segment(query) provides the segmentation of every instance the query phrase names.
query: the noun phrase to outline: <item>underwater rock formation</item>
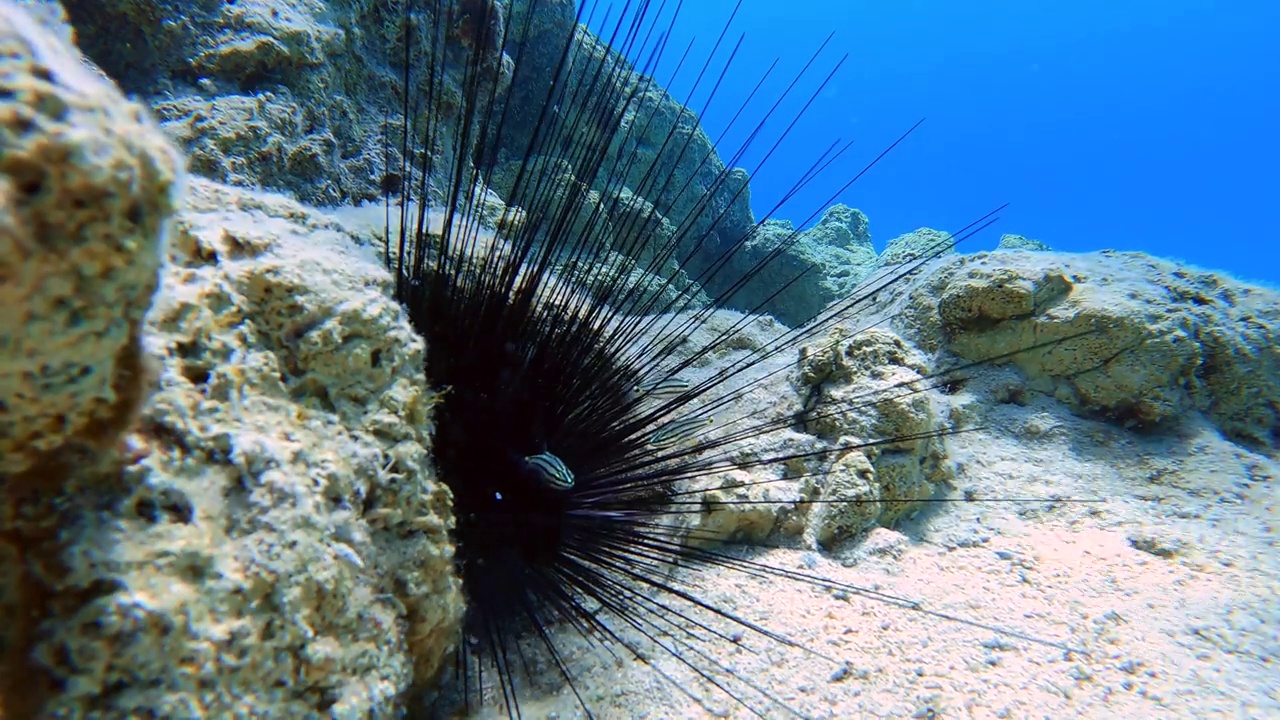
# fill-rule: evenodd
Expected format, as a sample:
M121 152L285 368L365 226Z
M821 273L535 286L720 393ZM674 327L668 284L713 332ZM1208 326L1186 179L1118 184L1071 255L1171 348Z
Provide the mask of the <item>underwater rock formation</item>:
M333 204L379 198L383 169L399 166L398 143L385 141L400 132L398 110L385 108L401 58L387 55L402 32L397 14L375 4L290 0L230 3L115 0L105 3L68 0L67 7L85 50L128 90L146 97L164 127L187 152L192 172L233 184L287 190L308 203ZM558 155L552 147L538 161L555 170L557 189L573 216L573 228L619 247L638 237L651 249L668 240L676 245L675 257L693 257L684 269L669 259L652 268L645 253L618 253L616 262L634 265L630 283L658 287L673 276L693 307L706 303L705 293L686 278L714 262L725 247L746 235L753 224L746 172L736 171L717 183L724 165L694 115L653 82L633 71L614 76L605 91L618 99L616 114L583 124L614 145L607 153L635 156L633 175L620 184L578 175L583 153ZM581 85L594 82L593 68L616 57L608 45L575 24L575 3L518 0L505 10L512 14L486 30L492 34L513 23L532 23L526 45L493 46L494 62L502 64L514 91L504 99L497 152L477 159L492 176L490 182L509 207L522 205L514 182L556 68L564 37L573 36L577 59L561 82L567 98ZM455 88L455 97L439 97L436 130L446 136L454 131L452 107L463 90ZM493 41L482 27L447 39L449 54L474 42ZM707 237L714 227L717 247L691 247L692 240ZM461 77L465 52L443 66ZM691 226L676 228L666 217L693 218ZM571 102L563 103L563 113L575 112ZM842 276L833 283L845 288L848 278ZM706 290L716 292L714 277ZM826 282L815 273L812 283Z
M566 211L567 232L592 237L594 241L633 249L618 261L636 263L633 282L657 286L675 276L677 288L694 298L689 307L696 306L737 276L727 268L704 282L704 287L690 286L687 276L696 276L710 265L733 243L745 237L754 225L745 170L735 169L724 175L725 165L695 115L651 79L632 71L597 76L601 67L612 68L621 63L616 51L584 28L576 26L574 2L539 2L531 19L529 1L514 2L510 24L533 23L527 46L506 48L515 65L511 95L500 112L505 119L497 151L484 162L492 173L491 186L512 206L546 203L530 195L552 192ZM565 100L554 107L568 122L577 123L583 135L570 153L561 148L540 148L536 158L524 157L536 128L565 39L573 36L573 60L561 82ZM600 152L627 159L628 174L621 178L591 177L586 171L596 150L584 151L596 137ZM572 98L585 87L614 99L615 109L605 117L577 117ZM545 187L516 187L516 180L525 166L546 168L538 174L555 178L553 191ZM670 244L669 256L690 259L682 268L669 259L652 267L653 254ZM668 218L684 218L683 226L676 227Z
M742 247L729 259L725 275L735 278L752 275L730 301L734 308L746 311L758 308L794 328L815 316L831 303L848 296L876 268L877 258L868 229L868 221L863 212L838 203L827 210L820 221L812 227L798 232L789 221L766 220L747 238ZM753 269L783 243L787 244L769 264L759 271Z
M80 54L64 43L69 34L51 5L32 6L49 29L15 4L0 0L0 537L0 717L32 717L49 686L39 674L26 671L40 615L53 602L51 586L64 569L56 550L69 534L62 513L70 497L87 484L97 493L115 490L99 473L118 464L122 436L134 422L154 379L143 340L143 320L157 286L167 229L181 185L181 159L140 105L127 101L117 89L83 64ZM89 587L76 585L71 592L82 596Z
M929 228L920 228L912 232L901 235L891 240L879 257L879 266L902 265L938 254L948 244L955 241L949 234ZM946 254L954 253L955 249L947 249Z
M191 171L232 184L288 190L307 203L333 204L379 198L382 170L399 166L398 150L385 142L386 97L394 97L392 69L402 60L388 55L401 31L398 13L378 4L333 0L253 0L235 3L162 0L65 1L83 49L128 91L142 95L188 154ZM753 223L744 173L734 174L734 182L713 185L723 165L693 113L635 72L615 78L620 111L614 122L636 125L633 133L601 133L601 137L627 138L628 147L610 148L613 153L637 153L636 168L649 168L651 158L661 156L655 178L628 177L627 188L656 207L655 226L662 216L689 217L690 202L706 202L695 227L683 229L685 238L701 238L714 222L727 242L742 236ZM546 83L559 63L560 40L536 41L575 33L580 60L564 82L569 89L581 82L594 60L614 52L576 24L574 2L516 0L508 22L524 23L526 14L534 12L530 47L493 47L494 61L519 71L501 142L522 158L537 118L526 117L543 103ZM496 172L493 183L510 205L510 179L502 174L503 154L483 159ZM486 39L484 28L470 28L470 35L448 38L451 51ZM673 125L679 125L688 139L664 147ZM450 98L440 98L444 118ZM392 114L393 136L401 119ZM459 75L466 53L457 56ZM630 104L622 100L638 89Z
M289 200L192 180L172 227L180 174L180 158L142 110L82 63L79 55L13 5L0 4L0 146L0 260L6 311L0 385L4 406L0 451L0 716L193 717L242 713L299 718L325 711L350 716L387 713L415 680L429 682L455 640L462 604L452 560L450 495L431 475L428 449L432 396L422 376L424 346L389 293L389 277L375 254L330 220Z
M428 448L432 397L421 375L424 348L389 295L389 279L375 256L328 219L283 198L254 194L195 181L180 219L163 292L149 320L157 349L166 362L159 392L147 407L138 441L151 451L123 474L131 495L120 505L122 530L112 549L133 558L132 571L109 578L131 588L142 582L171 592L158 594L157 624L181 618L180 630L167 638L147 632L127 640L135 655L91 678L110 685L111 673L155 675L150 693L113 695L112 710L196 707L201 715L227 713L250 700L258 714L297 717L320 710L357 715L391 708L417 672L429 678L454 638L462 602L452 568L450 496L430 473ZM189 518L164 512L166 495L189 499ZM165 672L163 663L194 655L202 662L181 672Z
M358 40L331 23L324 4L304 1L249 0L233 3L205 0L64 0L81 48L128 92L138 95L151 105L162 125L186 151L191 171L238 185L283 188L316 202L335 202L368 191L380 171L375 138L365 137L382 121L381 111L372 117L362 105L359 87L372 88L371 70L355 63L335 62L355 52Z
M998 249L1045 251L1052 250L1049 246L1041 241L1014 234L1005 234L1000 238Z
M455 639L462 603L452 561L450 495L431 475L428 446L432 397L422 378L423 345L389 294L389 277L374 254L334 222L289 200L193 180L175 230L161 293L148 319L148 346L164 361L158 388L129 439L134 454L124 466L76 487L76 496L59 500L60 548L47 553L61 572L43 578L48 602L30 651L32 666L62 688L45 706L49 714L192 717L244 712L273 717L306 717L322 712L355 717L390 712L415 679L432 678Z
M389 279L366 237L295 201L194 180L176 224L154 309L128 342L159 358L157 387L117 452L104 452L66 479L65 489L2 508L0 534L0 675L23 685L0 687L0 715L36 716L21 700L40 699L49 714L100 716L391 716L401 709L410 686L428 684L455 640L462 602L453 568L449 493L434 479L430 464L432 393L422 378L424 347L390 296ZM937 260L886 302L896 330L843 328L758 371L786 370L756 387L729 416L778 417L807 408L807 420L768 438L798 453L854 438L892 437L951 428L957 408L924 378L952 353L971 360L1093 327L1100 335L1016 359L1044 416L1026 420L1044 435L1069 408L1159 432L1179 418L1202 412L1233 438L1277 446L1276 293L1134 254L1068 255L1001 253ZM924 499L954 476L946 443L928 438L850 451L833 461L797 461L705 478L705 514L690 521L703 538L765 539L775 532L827 549L917 507L887 500ZM850 274L814 272L807 302L818 308L854 287L874 258L860 212L837 207L796 246L795 262L846 266ZM128 294L89 309L125 316L149 305L159 261L159 231L133 244L141 259L113 264L112 279L149 272ZM265 57L280 62L291 44L264 31L208 66L238 83ZM245 183L260 177L255 136L231 122L227 136L203 136ZM1162 532L1129 540L1138 551L1171 562L1214 537ZM591 190L614 224L638 226L656 203L628 189L611 196ZM1053 556L1018 558L1026 587L1043 582L1058 596L1083 597L1092 611L1113 598L1054 589ZM631 692L611 669L590 685L638 713L665 699ZM1210 635L1232 655L1262 655L1262 649L1236 648L1238 633L1177 625L1180 646ZM1104 682L1158 683L1109 654L1091 670ZM879 676L918 675L889 663L897 649L874 654L877 671L852 670L872 696ZM867 616L825 636L843 643L857 628L888 642L901 638ZM300 193L329 171L343 183L368 169L357 162L345 171L325 164L300 175ZM1004 456L980 446L978 463L1000 456L1019 480L1030 473L1024 447ZM150 190L158 229L173 198L158 169ZM765 317L741 331L732 346L740 354L761 347L754 331L773 322ZM849 692L806 671L794 684L816 693ZM858 400L899 382L914 392L868 406ZM1110 633L1108 615L1066 615L1064 621ZM722 333L741 316L723 310L699 332ZM114 11L181 7L160 2L103 3ZM743 478L767 473L795 481L742 487ZM724 354L691 369L690 381L734 358ZM895 263L920 255L906 241L892 244ZM1103 464L1118 485L1144 474ZM32 316L52 319L79 306L54 305ZM735 461L786 454L756 446ZM232 13L260 13L266 3L241 1ZM95 127L72 115L69 139ZM192 21L225 9L196 2ZM977 571L961 565L965 584L997 574ZM170 155L152 132L158 166ZM773 500L777 505L728 505L738 499ZM1015 375L1010 368L981 368L973 374ZM1105 635L1108 654L1127 638ZM905 702L904 686L893 686L891 702ZM1270 483L1259 462L1253 483ZM787 501L820 499L803 510ZM114 94L109 108L130 107ZM125 379L141 389L141 373Z
M177 201L182 160L141 108L83 65L79 54L15 6L5 3L0 31L0 253L0 306L5 309L0 325L0 396L6 399L0 419L0 475L14 476L55 460L64 461L78 447L109 448L132 419L148 382L141 340L143 318L157 285L166 225Z
M918 503L947 488L955 473L941 438L932 435L944 431L948 422L940 392L928 382L929 363L911 344L886 328L867 329L845 322L801 345L797 351L762 364L740 381L747 389L722 415L728 418L767 418L789 428L749 439L734 454L739 467L694 480L705 508L689 525L692 543L727 540L762 542L769 538L800 538L808 547L832 547L876 525L889 525L920 508ZM759 350L778 324L767 316L742 325L739 312L718 310L690 338L690 348L725 331L735 332L730 348L685 373L692 383L718 368L730 367ZM758 457L792 457L790 461L763 466L752 463ZM843 446L851 448L837 456L814 451ZM893 443L872 442L884 437L901 438Z
M802 482L801 493L819 502L810 505L805 537L813 545L829 546L855 536L874 525L892 526L897 519L918 509L916 502L931 498L955 477L942 440L929 434L945 431L945 421L936 410L938 391L925 380L930 371L927 363L908 343L890 331L881 328L859 329L837 327L829 336L802 348L797 386L805 390L805 431L829 441L856 439L864 444L878 438L904 438L896 443L871 445L852 450L836 459L830 468Z
M985 252L939 263L909 291L909 298L895 322L930 350L942 347L969 361L992 357L1010 348L1028 347L1090 330L1098 332L1041 351L1021 353L1011 360L1027 375L1029 388L1052 395L1075 411L1102 416L1131 427L1151 429L1197 411L1209 418L1230 438L1263 447L1280 447L1280 351L1276 344L1280 317L1280 293L1142 254L1105 251L1095 254Z

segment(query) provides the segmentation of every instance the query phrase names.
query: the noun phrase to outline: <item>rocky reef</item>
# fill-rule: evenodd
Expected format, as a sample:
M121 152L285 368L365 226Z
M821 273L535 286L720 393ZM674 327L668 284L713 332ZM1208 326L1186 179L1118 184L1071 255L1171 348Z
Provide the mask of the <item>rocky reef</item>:
M5 179L0 216L0 301L6 309L0 328L8 360L0 369L0 395L5 398L5 414L0 417L0 474L43 474L75 448L109 449L122 428L131 423L150 379L143 356L142 323L158 281L168 222L180 195L181 158L149 120L145 108L126 101L114 86L86 68L58 37L15 9L6 6L7 21L1 32L5 114L0 120L0 173Z
M1085 337L1009 358L1026 375L1029 388L1048 394L1074 410L1142 431L1177 423L1191 411L1205 415L1230 438L1261 449L1280 449L1280 352L1274 343L1280 322L1280 293L1138 253L1101 252L1086 254L998 252L973 254L940 264L912 288L894 318L929 350L943 348L965 360L978 361L1018 348L1044 344L1097 329Z
M451 496L431 471L432 392L422 374L425 348L394 301L373 228L311 206L370 197L381 173L379 99L392 87L385 51L398 26L373 4L346 0L65 2L75 33L57 2L0 2L0 411L0 717L394 717L436 677L455 640L464 600L453 567ZM994 715L1206 715L1237 710L1267 715L1266 679L1275 654L1274 480L1280 473L1280 293L1136 253L1063 254L1008 235L997 252L934 258L876 299L869 311L756 370L762 381L725 413L803 420L742 450L743 469L700 480L704 512L689 519L693 541L739 539L804 548L766 557L872 587L921 576L914 590L993 623L1031 621L1030 633L1076 628L1093 655L1066 659L1060 650L1001 662L1015 652L990 638L897 627L877 610L852 610L849 597L744 586L722 590L790 634L859 662L840 673L755 666L769 657L733 657L772 691L845 717L952 702ZM838 205L808 230L770 221L753 234L744 173L717 186L702 162L715 153L690 112L648 85L637 107L664 118L643 151L655 158L673 126L694 150L659 161L716 207L692 237L747 238L737 276L781 239L794 239L783 258L732 299L735 308L753 307L796 273L810 273L767 309L791 326L948 238L924 228L874 251L863 213ZM556 168L583 213L604 209L606 234L647 225L659 240L677 237L665 216L688 212L678 195L634 177L622 190L587 186L570 163ZM612 666L582 689L599 716L681 716L686 699ZM573 33L588 54L612 52L572 23L572 2L543 2L535 24L548 38ZM741 326L728 350L693 367L690 380L757 349L778 323L766 317ZM1000 505L940 512L925 502L956 489L966 498L1049 497L1023 511ZM862 443L856 450L748 470L749 457ZM489 217L504 218L504 162L497 156ZM742 316L722 308L697 332L715 335L737 325ZM129 100L70 44L73 38L117 81L152 107ZM988 618L994 591L1026 610ZM1112 505L1059 503L1062 496L1116 498ZM291 191L309 203L240 186L259 184ZM937 383L938 371L962 366L955 382ZM1001 357L1011 350L1053 341L1053 347ZM619 77L621 94L643 80ZM538 53L540 45L494 53Z
M0 369L5 411L0 431L0 714L7 716L213 716L244 711L296 718L324 710L353 718L394 706L415 677L430 678L455 637L462 602L452 566L450 497L429 470L431 394L421 373L424 347L389 294L387 276L376 256L330 220L289 200L191 180L179 201L181 162L145 112L84 66L76 53L10 4L3 7L0 144L9 149L0 162L0 237L7 298Z

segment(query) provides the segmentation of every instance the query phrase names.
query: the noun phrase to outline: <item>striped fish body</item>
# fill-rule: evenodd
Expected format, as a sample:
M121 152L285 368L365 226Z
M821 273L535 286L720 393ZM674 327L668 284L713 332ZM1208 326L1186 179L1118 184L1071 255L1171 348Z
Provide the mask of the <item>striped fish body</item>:
M574 486L575 480L573 473L558 457L551 453L545 452L535 455L527 456L523 459L527 467L538 476L545 485L555 490L568 490Z
M664 424L658 428L649 441L650 445L657 448L666 448L690 439L714 422L714 418L710 416L696 415L682 418Z
M690 390L691 384L686 380L675 377L669 377L658 380L638 383L634 389L637 396L649 399L669 399L680 395Z

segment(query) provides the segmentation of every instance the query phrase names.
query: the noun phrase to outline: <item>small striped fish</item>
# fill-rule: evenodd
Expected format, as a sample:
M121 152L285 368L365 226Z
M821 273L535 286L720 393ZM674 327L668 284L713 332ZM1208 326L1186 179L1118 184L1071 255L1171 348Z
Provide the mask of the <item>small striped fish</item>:
M528 467L534 471L547 486L557 490L567 490L573 487L575 482L574 475L564 463L552 453L545 452L536 455L526 456L524 460Z
M686 392L691 388L691 384L686 380L675 377L669 377L658 380L638 383L634 388L635 396L656 399L667 399L678 396Z
M649 440L649 445L659 448L670 447L695 436L714 421L713 416L695 415L668 422L660 426Z

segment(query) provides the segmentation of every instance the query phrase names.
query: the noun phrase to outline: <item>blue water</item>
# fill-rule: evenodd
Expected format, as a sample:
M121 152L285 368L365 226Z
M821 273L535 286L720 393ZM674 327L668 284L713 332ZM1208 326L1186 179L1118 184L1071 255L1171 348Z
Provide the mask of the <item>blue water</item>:
M775 57L783 59L748 117L758 119L829 33L836 35L810 74L737 164L753 168L841 55L849 56L762 170L752 177L752 203L758 216L766 215L835 138L857 141L850 152L774 214L800 222L826 206L847 178L922 116L925 125L855 185L835 199L866 211L876 245L921 226L954 230L1004 202L1012 203L996 227L966 244L969 251L992 247L1004 231L1036 238L1059 250L1136 249L1280 286L1280 225L1271 215L1280 205L1280 2L1261 0L1075 0L1063 4L1018 0L831 0L804 2L745 1L734 22L730 45L744 32L745 41L712 103L706 104L710 78L691 92L696 74L687 67L671 78L680 53L692 38L705 58L735 2L688 0L655 76L703 116L704 128L716 139ZM718 146L727 158L742 144L752 127L730 127Z

